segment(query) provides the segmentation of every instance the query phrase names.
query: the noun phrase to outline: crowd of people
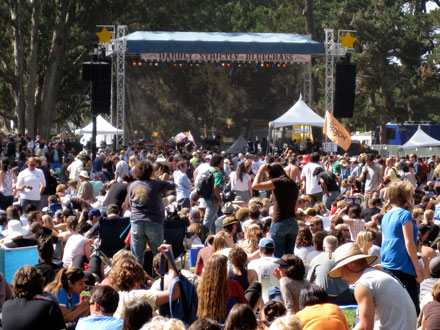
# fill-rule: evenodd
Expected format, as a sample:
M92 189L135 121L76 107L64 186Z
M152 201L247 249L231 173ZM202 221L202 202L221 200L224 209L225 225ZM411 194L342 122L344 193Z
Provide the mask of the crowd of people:
M434 155L419 158L414 154L402 157L382 157L371 153L356 156L312 153L297 154L289 146L282 152L265 155L251 154L229 154L204 150L186 151L175 149L152 151L140 144L127 146L117 151L102 144L94 161L89 150L68 150L61 141L47 144L44 140L10 136L2 149L0 176L0 224L1 244L7 248L38 246L39 264L19 267L10 284L0 272L0 304L3 329L232 329L374 329L438 329L440 322L440 193L440 159ZM172 313L188 297L186 283L196 291L190 303L194 305L194 320L187 305L183 314ZM356 308L356 319L349 324L343 310Z

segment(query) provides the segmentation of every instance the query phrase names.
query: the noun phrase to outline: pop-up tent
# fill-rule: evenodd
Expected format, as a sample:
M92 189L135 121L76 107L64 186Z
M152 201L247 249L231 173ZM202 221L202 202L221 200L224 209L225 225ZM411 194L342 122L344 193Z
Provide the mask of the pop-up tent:
M248 144L246 139L242 136L240 136L226 151L226 153L244 153L248 150L247 149Z
M419 126L417 131L414 134L401 148L406 149L415 148L440 146L440 141L433 138L423 131L420 126Z
M318 115L302 100L301 94L299 100L285 113L276 119L269 123L269 128L276 128L295 125L307 125L311 126L324 127L324 119Z
M97 145L100 145L101 141L105 141L107 144L111 144L114 135L123 135L123 130L118 129L113 126L108 122L99 114L96 119L96 123L97 135L96 141ZM75 130L75 134L82 134L83 136L80 140L82 144L86 144L92 137L93 121L83 128Z

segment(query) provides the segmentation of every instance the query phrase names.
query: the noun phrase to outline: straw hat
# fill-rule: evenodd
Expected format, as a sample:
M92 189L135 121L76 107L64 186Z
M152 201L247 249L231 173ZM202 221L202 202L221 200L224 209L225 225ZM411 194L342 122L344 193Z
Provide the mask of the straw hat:
M363 254L360 248L357 244L353 243L347 243L336 249L335 254L335 266L329 273L329 278L341 278L342 274L341 273L341 268L346 265L356 260L365 259L368 265L372 264L377 258L377 256L371 256Z
M85 170L81 170L79 176L82 177L87 178L85 179L90 179L90 178L87 171Z

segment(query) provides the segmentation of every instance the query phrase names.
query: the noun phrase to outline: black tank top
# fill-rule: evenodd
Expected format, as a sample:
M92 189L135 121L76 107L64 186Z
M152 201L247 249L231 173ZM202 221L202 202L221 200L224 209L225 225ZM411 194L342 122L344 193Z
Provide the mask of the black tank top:
M234 273L232 269L229 269L229 273L228 278L239 282L243 289L243 291L246 291L249 286L248 276L247 269L242 275L238 275Z

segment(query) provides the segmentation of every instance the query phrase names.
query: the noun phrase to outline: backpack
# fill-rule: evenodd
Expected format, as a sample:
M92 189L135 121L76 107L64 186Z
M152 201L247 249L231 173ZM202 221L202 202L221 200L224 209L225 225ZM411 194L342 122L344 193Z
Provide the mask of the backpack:
M169 304L164 304L159 307L160 315L166 317L180 319L188 327L197 319L198 299L197 292L193 284L183 275L177 269L173 258L169 250L164 251L170 259L173 267L178 274L178 276L174 278L169 288ZM166 259L162 254L160 264L161 284L161 288L163 291L163 277L167 263ZM180 283L180 297L176 300L172 302L172 297L174 286L178 283Z
M196 187L196 191L198 195L204 198L209 198L213 195L214 191L214 174L215 173L210 170L201 175L197 183Z

